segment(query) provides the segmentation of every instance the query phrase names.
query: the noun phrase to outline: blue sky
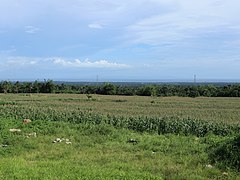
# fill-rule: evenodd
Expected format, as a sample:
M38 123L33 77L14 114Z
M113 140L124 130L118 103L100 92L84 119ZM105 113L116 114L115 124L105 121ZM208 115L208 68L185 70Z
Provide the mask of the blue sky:
M192 80L195 73L199 80L222 79L240 80L240 0L125 0L118 1L106 0L91 0L87 1L79 0L0 0L0 80L33 80L37 79L70 80L88 80L95 81L98 75L99 81L124 80Z

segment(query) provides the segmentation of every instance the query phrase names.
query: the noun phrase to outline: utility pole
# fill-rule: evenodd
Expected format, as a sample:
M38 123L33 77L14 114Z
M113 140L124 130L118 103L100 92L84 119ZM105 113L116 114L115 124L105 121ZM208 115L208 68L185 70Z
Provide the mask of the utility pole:
M194 83L196 83L197 79L196 74L194 76Z

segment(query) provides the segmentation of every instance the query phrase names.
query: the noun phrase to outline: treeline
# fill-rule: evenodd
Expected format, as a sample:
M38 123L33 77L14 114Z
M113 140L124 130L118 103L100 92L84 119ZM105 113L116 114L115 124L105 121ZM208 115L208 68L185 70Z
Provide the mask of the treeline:
M98 85L91 85L73 84L55 83L51 80L44 80L46 81L22 82L16 82L4 81L0 82L0 93L65 93L88 94L93 94L116 95L126 95L131 96L135 95L144 96L171 96L194 97L202 96L211 97L240 97L240 84L235 84L222 86L212 85L211 84L205 85L170 85L164 85L150 84L134 86L128 85L118 85L111 83L105 83Z

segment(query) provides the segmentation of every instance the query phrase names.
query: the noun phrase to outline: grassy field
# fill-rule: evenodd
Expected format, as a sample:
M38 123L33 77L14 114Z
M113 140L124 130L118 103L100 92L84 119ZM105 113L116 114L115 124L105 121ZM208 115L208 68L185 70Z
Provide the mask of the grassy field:
M99 179L203 179L226 178L224 171L228 173L227 178L240 178L240 174L230 170L219 169L213 166L212 168L206 167L209 163L207 151L209 146L224 139L221 137L210 135L206 137L198 138L194 136L159 135L149 134L142 134L123 129L116 129L110 126L104 125L86 125L46 121L37 120L28 125L23 125L21 121L17 120L2 120L0 121L1 129L1 136L0 140L2 144L7 144L7 147L0 147L0 154L1 158L0 165L0 178L3 179ZM72 144L66 144L65 141L58 143L52 143L57 138L68 138ZM21 128L22 131L17 133L10 133L9 128ZM128 143L127 140L133 138L139 142L136 144ZM37 137L27 137L31 132L36 132Z
M215 164L209 158L209 153L214 145L233 138L233 136L218 136L210 133L202 137L191 135L186 136L179 134L162 134L133 131L125 128L116 128L111 125L100 122L99 124L89 123L71 123L64 115L80 114L86 119L90 113L121 117L134 117L138 116L157 117L174 116L172 117L193 118L213 122L223 122L227 124L238 124L240 102L238 98L213 98L145 97L106 96L94 95L90 101L85 95L53 94L0 94L0 101L0 179L218 179L240 179L240 173L229 167L222 167ZM32 122L24 125L21 121L29 116L38 118L31 118ZM11 128L21 129L21 132L9 132ZM65 138L62 142L52 143L57 138ZM135 139L136 143L129 142L130 139ZM69 139L71 143L67 144L65 139ZM36 137L31 135L36 132ZM56 115L64 113L60 116Z
M17 106L29 108L44 108L42 109L50 108L55 109L58 111L84 111L105 114L124 116L143 116L160 117L171 116L187 118L188 117L203 120L217 122L232 123L236 124L240 122L240 102L239 98L212 98L202 97L196 98L174 97L155 97L127 96L111 96L93 95L93 100L88 100L86 95L66 94L34 94L30 96L21 94L0 94L0 101L5 102L14 102Z

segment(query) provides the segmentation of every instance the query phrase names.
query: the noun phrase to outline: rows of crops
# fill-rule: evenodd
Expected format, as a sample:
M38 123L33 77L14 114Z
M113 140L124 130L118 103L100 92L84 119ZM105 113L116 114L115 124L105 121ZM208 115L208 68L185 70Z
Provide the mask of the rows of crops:
M167 116L162 118L154 117L141 116L137 117L136 116L132 117L123 116L105 115L99 114L83 111L72 110L64 111L59 111L55 109L47 107L47 108L28 107L14 106L2 106L0 109L0 113L2 118L14 119L18 119L29 118L35 120L63 121L75 123L96 124L101 124L103 123L112 125L118 128L125 128L133 130L140 132L146 132L162 134L169 133L188 135L204 136L209 133L212 133L218 135L227 135L239 132L240 128L240 125L234 125L222 123L218 123L205 121L201 120L188 118L170 117Z
M94 100L90 100L84 95L68 95L64 94L58 95L52 95L36 94L32 95L16 94L0 94L0 117L9 119L18 119L29 118L33 120L66 121L65 122L83 123L98 124L103 123L110 124L118 128L125 128L142 132L148 132L162 134L169 133L182 134L186 135L191 134L199 136L203 136L209 133L224 135L231 134L238 131L240 126L238 118L240 114L239 112L240 104L238 99L234 98L197 98L193 99L189 98L179 98L175 97L167 98L136 97L116 96L99 96L93 95Z
M30 94L32 95L24 94L0 94L1 105L9 106L13 105L21 107L46 109L46 108L53 109L57 111L87 111L99 114L128 117L137 116L159 117L174 116L179 117L184 119L188 118L197 119L214 122L221 122L231 124L238 124L240 115L240 103L239 98L211 98L201 97L197 98L169 97L155 97L109 96L92 95L92 99L89 100L86 95L66 94Z
M163 137L175 137L181 141L183 137L190 140L194 138L194 150L188 149L185 154L196 154L195 147L198 153L202 154L201 158L197 157L197 167L202 166L202 163L210 165L206 167L218 166L224 169L230 168L239 171L240 167L239 144L240 120L239 122L240 112L240 102L238 98L186 98L172 97L164 98L142 97L110 96L101 96L93 95L93 98L89 98L84 95L73 95L63 94L59 95L31 94L0 94L0 119L6 120L0 127L0 131L8 132L9 128L27 127L32 131L40 133L44 137L55 132L55 127L46 124L55 124L56 128L66 124L75 128L76 132L82 132L80 127L84 127L89 131L103 135L109 135L111 129L117 132L125 131L139 134L139 136L149 136L158 138ZM33 121L30 126L22 125L22 120L28 118ZM151 147L152 153L155 154L155 148L147 142L144 146ZM126 141L129 137L122 138L120 134L120 136L126 146ZM189 164L192 166L194 158L191 157ZM191 147L191 141L184 146ZM169 155L167 150L164 149L165 155ZM13 120L14 124L7 124ZM21 124L20 126L15 127L15 124ZM40 126L33 125L36 123L40 124ZM179 153L182 154L182 146ZM64 130L69 131L67 126ZM136 137L132 138L138 142ZM199 152L199 145L202 149ZM186 161L182 159L184 165ZM179 163L174 161L174 165ZM169 149L173 150L172 145ZM229 174L225 172L225 176ZM96 126L96 129L91 129Z

